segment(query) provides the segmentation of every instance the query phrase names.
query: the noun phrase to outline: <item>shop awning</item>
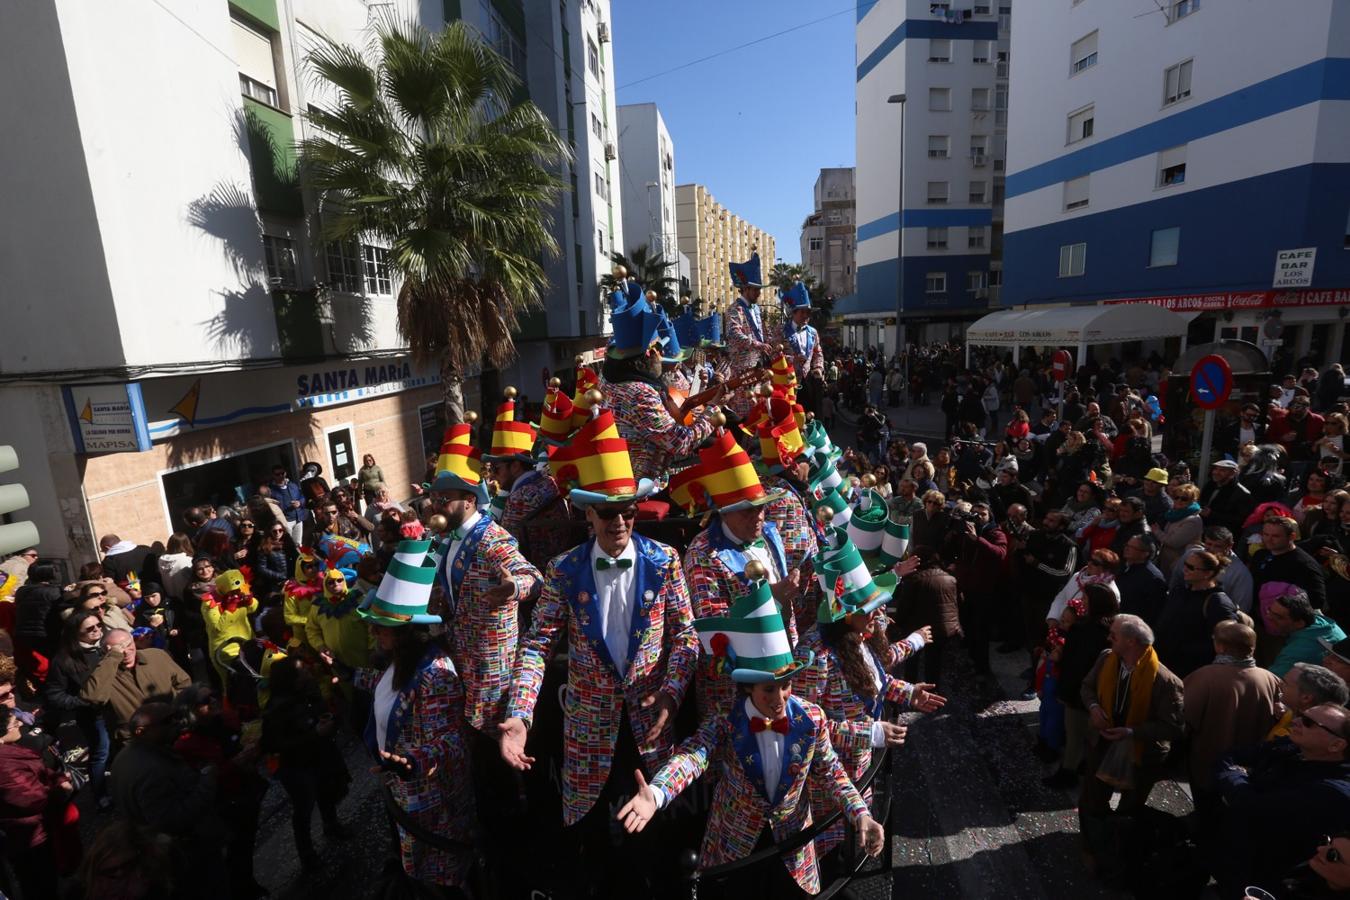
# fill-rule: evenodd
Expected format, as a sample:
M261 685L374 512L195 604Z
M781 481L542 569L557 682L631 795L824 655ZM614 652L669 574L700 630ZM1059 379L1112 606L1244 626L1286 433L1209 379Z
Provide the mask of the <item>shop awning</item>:
M965 332L968 346L1061 346L1110 344L1186 336L1189 318L1158 306L1132 304L1082 307L1061 306L1038 309L1000 311L986 316L973 323Z

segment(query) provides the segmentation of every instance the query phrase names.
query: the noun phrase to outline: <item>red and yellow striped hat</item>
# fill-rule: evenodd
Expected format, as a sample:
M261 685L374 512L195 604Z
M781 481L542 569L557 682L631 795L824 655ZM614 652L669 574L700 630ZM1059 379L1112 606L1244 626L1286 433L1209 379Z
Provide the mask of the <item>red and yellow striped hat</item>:
M578 362L575 373L575 389L572 401L573 407L572 428L580 428L590 417L593 404L588 397L588 392L599 388L599 374L593 369Z
M724 428L710 446L700 449L699 483L706 492L708 504L719 512L729 512L772 503L783 496L783 490L766 492L747 454L737 443L732 433Z
M512 459L518 459L524 462L531 462L533 458L532 451L536 437L535 429L529 423L515 420L515 404L516 388L508 387L505 392L505 399L498 407L494 424L491 449L489 453L484 456L484 460L502 462Z
M431 486L432 491L458 490L476 495L484 507L488 501L486 485L482 477L481 451L472 445L473 420L476 420L476 414L471 412L465 416L471 421L448 426L438 455L436 476Z
M565 442L570 434L575 430L572 424L574 408L571 398L561 390L559 379L552 379L543 402L538 432L540 439L551 445L559 445Z
M707 491L700 482L700 477L705 473L701 464L695 464L675 473L670 477L667 488L672 500L690 516L695 516L707 506Z
M773 386L779 388L795 390L797 382L795 371L791 362L785 353L780 351L776 357L771 361L770 367Z
M634 477L627 443L619 434L611 410L602 409L572 436L569 442L552 453L548 460L551 473L561 489L570 488L569 498L574 504L582 506L607 503L623 503L644 498L652 493L654 485L648 478L639 483Z
M769 473L775 474L793 465L805 446L793 404L782 398L774 397L762 403L765 414L761 417L757 429L763 464Z

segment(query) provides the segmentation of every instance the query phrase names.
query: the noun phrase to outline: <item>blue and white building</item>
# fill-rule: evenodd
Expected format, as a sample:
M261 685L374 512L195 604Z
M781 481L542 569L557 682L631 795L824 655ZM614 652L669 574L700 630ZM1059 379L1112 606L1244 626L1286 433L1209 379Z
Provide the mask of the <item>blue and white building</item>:
M845 343L896 349L898 318L905 326L908 343L939 341L961 333L965 324L981 315L997 297L1000 280L999 250L1004 150L1008 110L1008 43L1011 14L1010 0L960 0L956 3L931 3L926 0L858 0L856 30L857 286L855 295L842 299L836 308L844 318Z
M1350 4L1333 0L1223 2L1219 0L1160 0L1156 7L1105 0L1023 4L1014 26L1006 208L1004 304L1012 305L1144 301L1201 317L1190 324L1191 343L1216 338L1279 339L1283 352L1322 363L1343 359L1345 317L1350 287Z

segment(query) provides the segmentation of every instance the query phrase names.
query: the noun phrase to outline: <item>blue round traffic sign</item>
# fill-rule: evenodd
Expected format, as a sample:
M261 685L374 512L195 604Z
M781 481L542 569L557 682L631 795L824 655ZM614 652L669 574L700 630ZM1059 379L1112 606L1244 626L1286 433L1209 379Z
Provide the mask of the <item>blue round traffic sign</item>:
M1233 389L1233 376L1229 364L1223 357L1216 355L1208 355L1197 361L1192 370L1190 381L1190 393L1196 405L1207 410L1217 409L1227 401Z

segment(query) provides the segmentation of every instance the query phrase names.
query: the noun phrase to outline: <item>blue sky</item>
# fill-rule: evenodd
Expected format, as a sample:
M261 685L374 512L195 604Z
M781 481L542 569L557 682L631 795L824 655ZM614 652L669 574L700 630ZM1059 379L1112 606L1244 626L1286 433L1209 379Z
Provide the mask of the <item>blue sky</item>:
M856 22L853 2L839 0L612 0L614 62L618 104L656 102L675 143L676 183L702 182L725 207L775 236L778 257L798 263L800 224L812 210L812 188L820 168L854 165L854 29ZM688 68L627 86L634 82L697 59L826 16L823 21Z

